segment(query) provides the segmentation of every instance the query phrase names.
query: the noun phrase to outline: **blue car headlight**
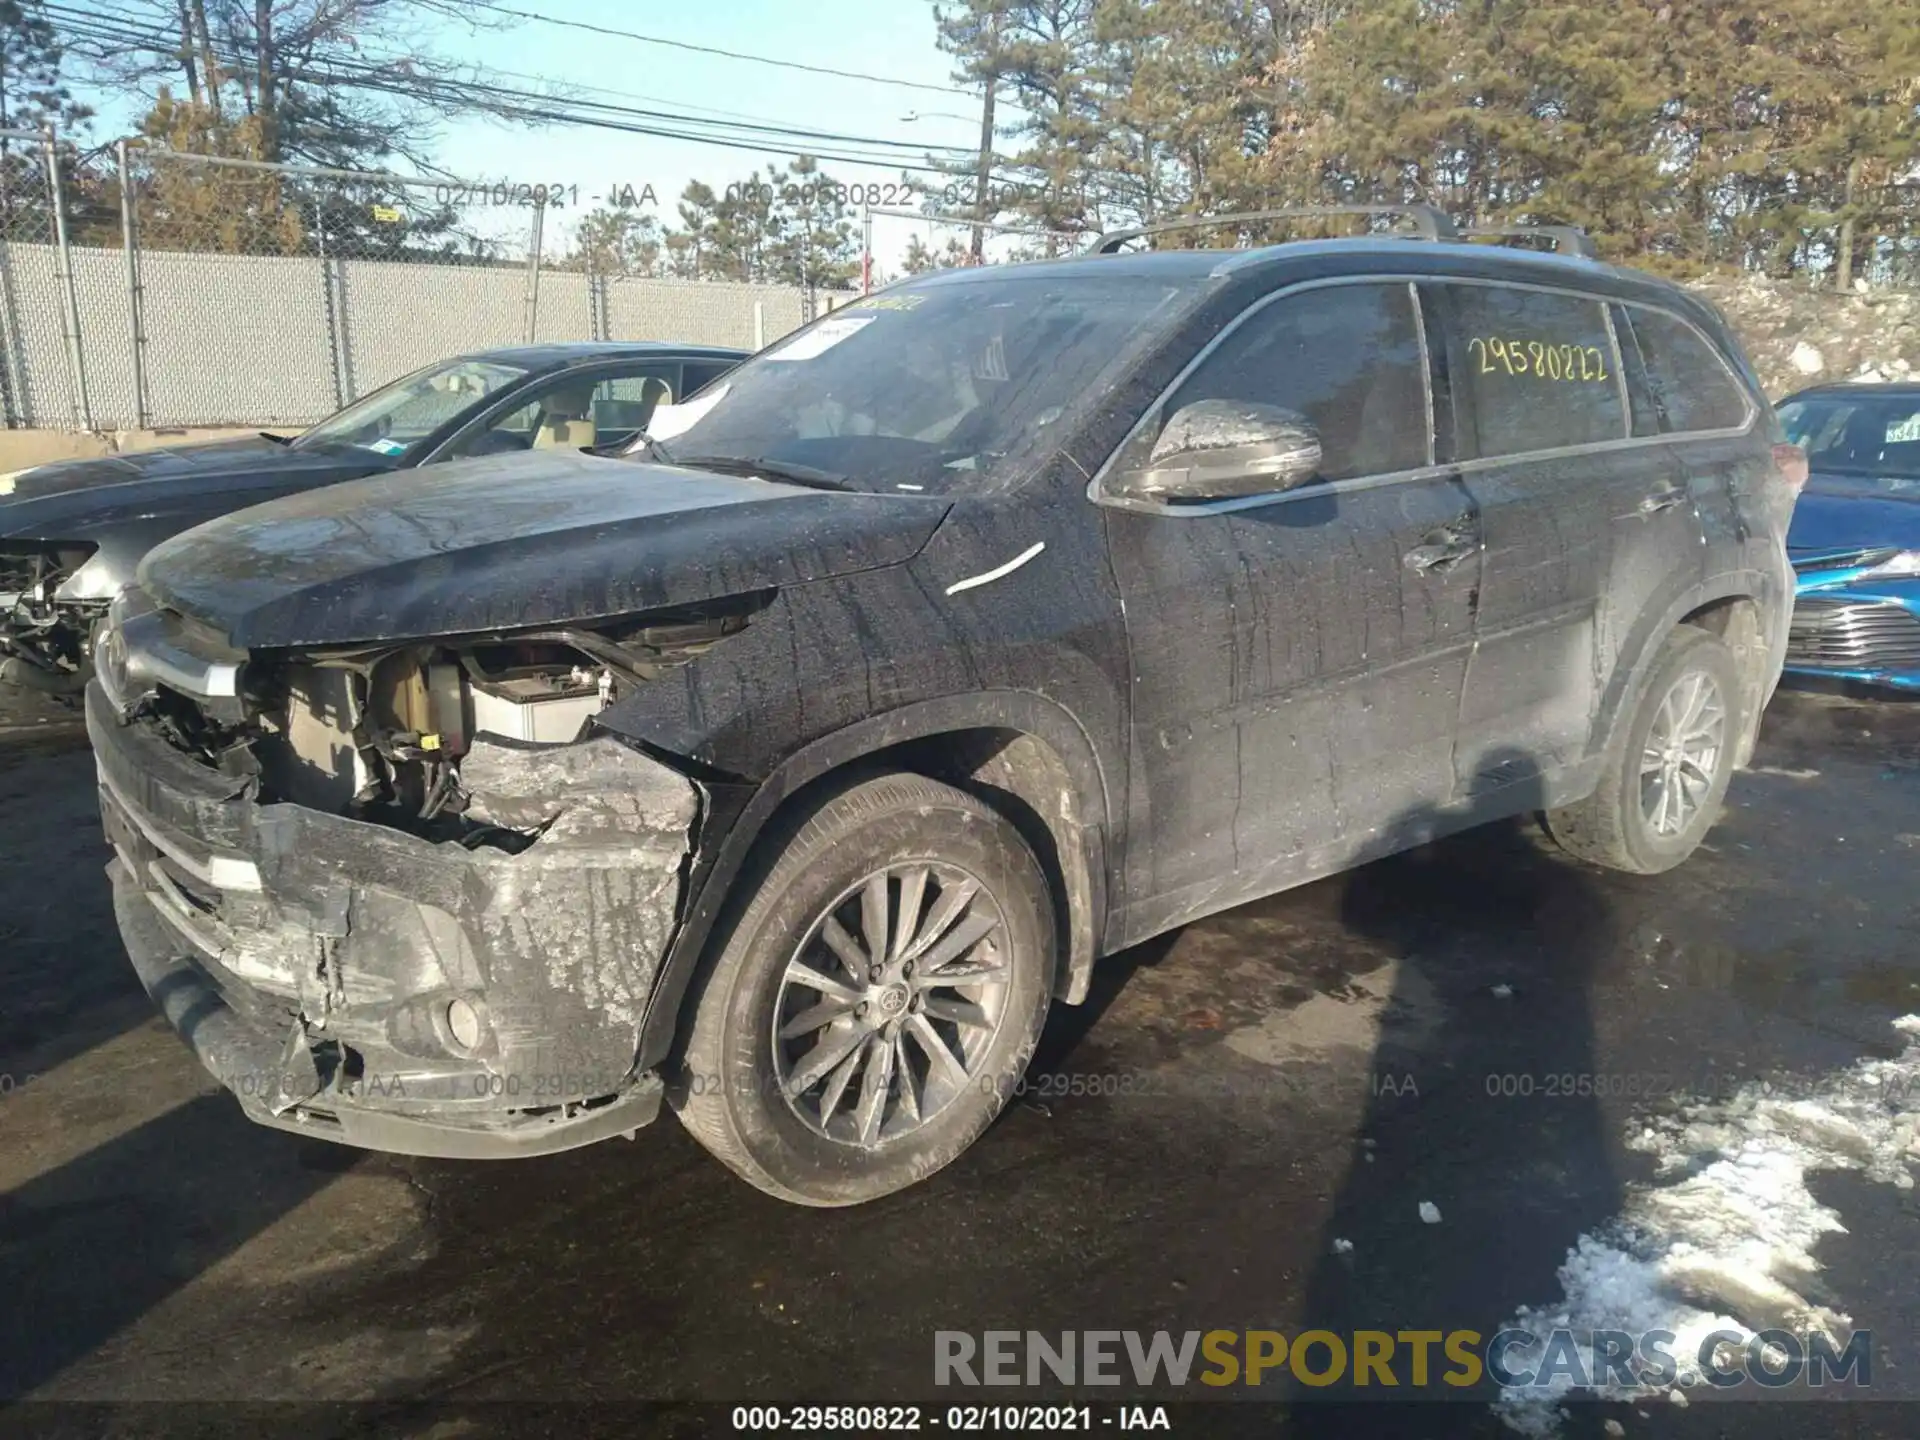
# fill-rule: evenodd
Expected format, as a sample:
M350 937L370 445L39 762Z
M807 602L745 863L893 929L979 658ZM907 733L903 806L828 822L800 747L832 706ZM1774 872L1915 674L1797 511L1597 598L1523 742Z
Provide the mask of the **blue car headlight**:
M1869 568L1862 570L1855 579L1870 579L1905 578L1920 576L1920 550L1904 550Z

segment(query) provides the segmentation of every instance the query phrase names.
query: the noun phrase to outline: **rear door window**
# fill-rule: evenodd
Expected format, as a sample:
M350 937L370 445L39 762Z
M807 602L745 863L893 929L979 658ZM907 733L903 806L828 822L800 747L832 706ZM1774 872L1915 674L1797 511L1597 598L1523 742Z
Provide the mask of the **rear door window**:
M688 362L685 368L685 394L681 398L694 394L734 367L731 362Z
M677 362L649 364L602 380L593 393L591 411L596 433L595 446L630 443L648 425L655 410L661 406L674 404L684 397L684 379L681 366Z
M1617 356L1601 302L1570 295L1502 286L1453 283L1441 286L1453 333L1452 384L1469 400L1459 459L1494 458L1626 438L1628 431Z
M1665 434L1740 428L1746 422L1750 402L1713 347L1689 324L1663 312L1638 306L1625 308L1631 338L1644 369L1647 388Z
M1196 401L1222 399L1252 401L1293 411L1315 424L1324 453L1319 479L1334 480L1417 469L1432 463L1424 356L1412 290L1406 283L1356 283L1306 290L1267 304L1229 334L1184 383L1164 410L1167 416Z

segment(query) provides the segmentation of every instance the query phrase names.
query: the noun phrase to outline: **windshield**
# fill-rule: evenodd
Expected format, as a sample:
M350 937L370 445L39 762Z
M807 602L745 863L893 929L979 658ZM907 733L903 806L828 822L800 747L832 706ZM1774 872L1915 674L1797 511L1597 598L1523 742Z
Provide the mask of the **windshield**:
M1807 450L1811 472L1866 478L1877 482L1878 488L1905 492L1920 486L1920 394L1899 396L1828 395L1790 402L1779 409L1780 419L1789 439Z
M1063 440L1068 416L1102 399L1107 385L1206 283L1204 277L1146 280L1137 275L1068 275L1038 270L892 290L838 310L728 374L724 387L689 424L670 424L665 449L676 462L761 460L842 476L859 489L940 492L985 486L990 478L1019 472L1021 460Z
M390 383L302 433L294 445L347 444L397 458L448 422L526 374L526 369L493 361L459 360L428 367Z

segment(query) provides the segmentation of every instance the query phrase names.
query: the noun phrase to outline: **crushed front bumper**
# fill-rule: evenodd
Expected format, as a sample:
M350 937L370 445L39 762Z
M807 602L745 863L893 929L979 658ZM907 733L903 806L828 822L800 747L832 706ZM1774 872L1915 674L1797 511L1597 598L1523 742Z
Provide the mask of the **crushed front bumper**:
M96 682L87 689L87 727L95 750L119 927L143 986L203 1063L259 1123L368 1148L464 1159L543 1154L630 1132L656 1118L663 1090L657 1076L632 1073L646 1003L677 920L700 795L688 778L610 737L538 749L479 741L465 763L465 781L500 824L541 831L522 852L423 840L404 832L288 804L259 804L252 781L224 774L179 751L142 722L121 723Z

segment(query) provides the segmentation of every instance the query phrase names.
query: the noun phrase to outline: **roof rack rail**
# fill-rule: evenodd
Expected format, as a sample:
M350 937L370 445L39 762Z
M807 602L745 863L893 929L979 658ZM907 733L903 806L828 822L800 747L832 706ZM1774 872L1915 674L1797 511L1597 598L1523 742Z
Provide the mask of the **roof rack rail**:
M1106 232L1096 238L1091 251L1096 254L1115 254L1128 241L1170 231L1222 225L1340 215L1399 216L1411 220L1421 238L1432 240L1454 239L1460 234L1450 217L1436 208L1422 203L1399 204L1343 204L1293 207L1210 216L1188 217Z
M1591 238L1583 228L1569 225L1511 225L1507 226L1468 226L1459 233L1464 238L1542 238L1552 240L1554 252L1569 254L1587 259L1599 259L1598 252Z

